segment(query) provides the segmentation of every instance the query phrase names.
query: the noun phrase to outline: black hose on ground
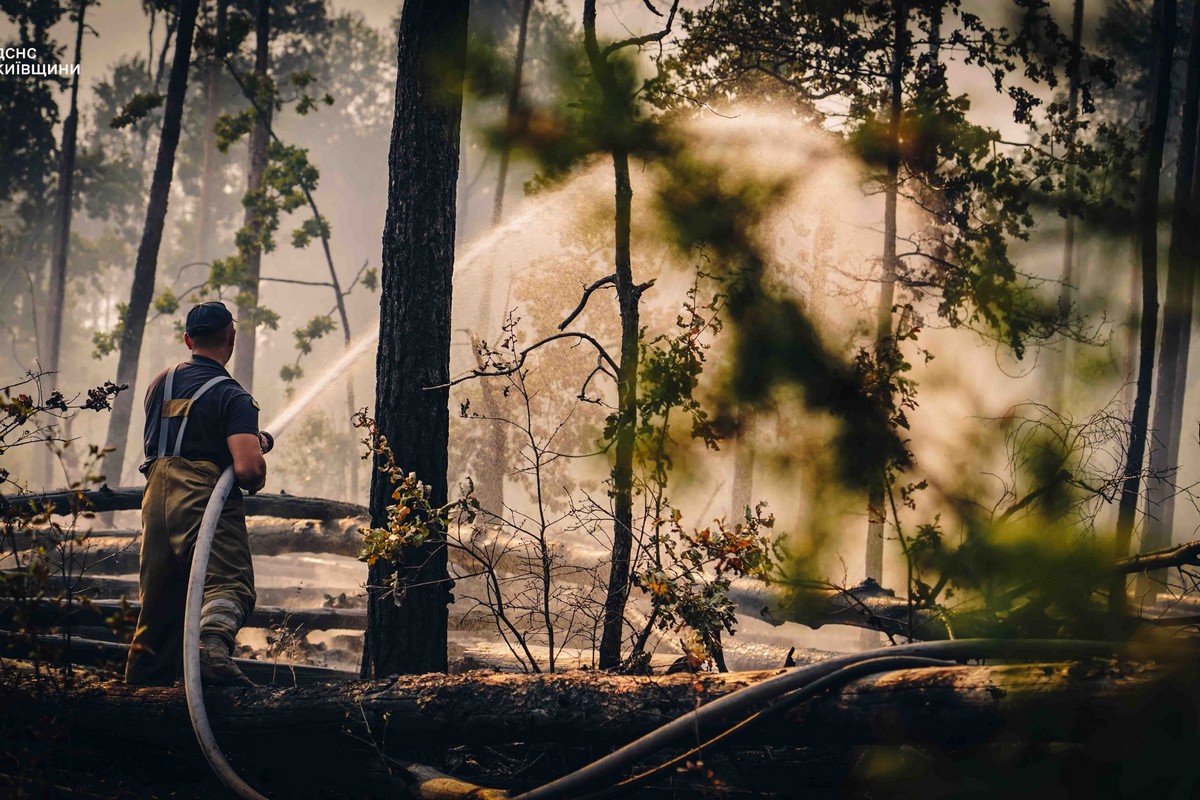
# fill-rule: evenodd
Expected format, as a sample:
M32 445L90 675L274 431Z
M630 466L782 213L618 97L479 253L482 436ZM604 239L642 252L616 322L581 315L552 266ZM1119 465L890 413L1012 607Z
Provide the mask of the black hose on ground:
M720 698L668 723L589 765L540 787L516 796L511 800L553 800L578 797L593 785L616 782L617 777L659 750L680 746L712 731L730 727L761 706L789 693L807 687L848 667L880 658L904 656L955 660L989 658L1020 659L1071 659L1131 654L1137 649L1129 644L1103 641L966 639L947 641L914 643L837 657L820 663L795 668ZM1182 654L1188 651L1177 650L1166 652Z
M746 718L710 739L650 769L619 782L608 788L585 796L578 800L607 800L622 796L665 772L710 750L743 732L805 701L832 689L839 689L859 678L890 671L906 669L953 666L958 662L908 656L884 656L853 664L784 695L767 707Z

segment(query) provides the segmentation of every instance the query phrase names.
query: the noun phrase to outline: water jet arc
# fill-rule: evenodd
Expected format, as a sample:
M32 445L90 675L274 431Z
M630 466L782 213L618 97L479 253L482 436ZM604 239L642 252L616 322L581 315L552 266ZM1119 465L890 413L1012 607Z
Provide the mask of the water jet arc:
M185 687L189 717L204 756L217 776L232 790L246 800L268 800L244 782L224 757L216 742L204 704L199 662L200 616L205 580L214 534L226 501L234 486L234 473L231 465L222 472L213 490L205 510L194 548L188 582L184 632L184 665ZM362 338L282 411L263 429L277 439L301 412L375 344L379 334L375 332Z

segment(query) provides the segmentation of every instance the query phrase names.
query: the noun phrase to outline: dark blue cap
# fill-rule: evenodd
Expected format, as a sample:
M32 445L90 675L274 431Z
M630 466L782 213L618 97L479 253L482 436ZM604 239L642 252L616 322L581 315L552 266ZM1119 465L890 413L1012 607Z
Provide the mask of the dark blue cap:
M187 314L185 332L190 336L220 331L234 321L232 315L223 303L216 301L210 301L194 306Z

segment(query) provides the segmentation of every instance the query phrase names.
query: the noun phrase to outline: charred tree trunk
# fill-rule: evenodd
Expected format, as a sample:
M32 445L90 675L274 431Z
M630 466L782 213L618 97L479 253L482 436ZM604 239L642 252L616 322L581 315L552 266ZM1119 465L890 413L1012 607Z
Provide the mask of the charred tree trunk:
M255 106L256 119L248 141L249 158L246 199L256 198L262 192L262 183L267 164L271 130L272 92L269 88L270 0L259 0L256 18L256 43L254 77L252 89L256 99ZM237 346L234 358L233 377L248 391L252 391L256 356L256 335L257 323L253 321L257 311L261 270L262 248L258 241L262 224L256 202L247 205L243 226L250 232L251 244L244 254L245 268L238 301L239 316L243 320L250 320L241 330L242 340Z
M447 499L448 388L449 372L450 323L455 232L455 193L459 164L459 143L469 0L407 0L402 10L399 29L397 89L389 161L389 199L383 238L381 311L377 372L376 414L379 428L393 445L396 462L430 486L432 504L443 504ZM365 677L446 670L447 604L450 600L445 541L437 534L421 550L409 554L402 568L380 562L370 568L368 620L363 669ZM393 489L387 477L376 471L372 479L370 507L373 525L384 525Z
M198 261L204 261L211 257L215 238L215 216L213 207L213 191L217 183L216 168L217 154L215 128L220 112L219 101L220 78L225 47L228 0L217 0L216 11L214 50L207 64L205 82L206 106L200 196L198 203L198 219L196 231L197 238L194 249L194 258Z
M216 689L206 693L207 710L217 735L249 742L279 736L281 730L336 749L364 734L363 723L376 731L386 730L389 750L397 754L421 746L539 742L608 747L623 744L706 704L777 674L761 672L633 677L574 672L551 675L475 674L471 677L424 675L373 683L326 682L292 688ZM1165 699L1154 690L1181 690L1190 702L1195 689L1181 665L1091 660L1084 663L1011 664L907 669L866 677L746 729L740 742L792 745L925 742L960 746L1019 731L1022 738L1039 741L1083 741L1105 727L1126 725L1141 705ZM76 734L102 745L128 750L132 741L195 747L182 687L136 689L80 673L73 688L50 694L29 679L31 670L18 668L0 674L0 698L7 713L45 712L48 696L58 699L74 721Z
M633 507L632 498L634 438L636 418L639 329L639 292L632 279L630 238L632 193L630 181L628 152L613 152L615 181L616 285L621 321L621 347L615 452L612 474L614 493L614 525L611 568L606 594L599 660L600 668L613 668L620 664L625 608L629 593L633 536Z
M1142 302L1137 386L1133 408L1115 540L1115 558L1124 558L1129 552L1140 492L1140 477L1146 445L1153 376L1158 313L1157 239L1160 177L1171 97L1171 76L1176 40L1176 0L1156 0L1154 10L1156 57L1152 78L1144 161L1139 183L1138 208ZM1113 579L1108 600L1114 623L1124 616L1126 603L1125 576Z
M612 148L615 190L614 239L615 282L621 322L621 352L619 361L616 436L612 471L614 514L614 524L610 571L604 607L598 663L603 670L620 665L624 624L624 611L629 594L633 536L632 501L634 439L636 420L640 289L633 281L631 259L631 218L632 196L628 148L622 143ZM621 89L612 66L600 49L596 34L596 0L585 0L583 14L585 47L594 78L602 92L605 112L612 119L630 120L630 100Z
M1074 303L1074 281L1078 280L1074 272L1076 227L1075 198L1075 169L1072 163L1066 171L1066 189L1067 209L1065 217L1063 258L1060 293L1058 301L1060 317L1064 320L1068 318ZM1068 94L1068 120L1073 144L1076 136L1074 128L1077 120L1082 51L1081 47L1084 7L1084 0L1074 0L1073 6L1071 47L1067 64ZM1060 367L1051 378L1054 382L1055 408L1062 409L1070 365L1071 342L1067 339L1063 344ZM1075 155L1069 152L1072 159Z
M526 45L528 22L533 0L523 0L521 15L519 26L512 86L509 92L505 123L507 131L511 133L516 127L520 110L520 97ZM501 148L496 189L492 217L492 226L499 223L503 215L504 196L511 151L511 147L506 144Z
M162 238L187 86L193 38L199 0L182 0L179 13L175 52L171 66L163 117L163 124L149 196L145 224L136 259L128 309L123 323L116 383L128 385L129 389L115 398L105 445L112 450L106 461L107 482L119 486L132 412L135 401L138 366L148 313L154 290L158 254Z
M47 361L42 368L51 373L49 390L58 384L56 374L59 370L68 255L73 207L73 187L77 145L79 72L75 72L72 77L69 110L63 126L56 197L56 211L52 242L52 257L45 314L46 330L44 337ZM76 30L73 65L78 71L81 61L81 50L85 27L85 16L88 0L80 0L76 14Z
M1175 471L1178 467L1190 338L1192 326L1196 267L1200 254L1200 201L1196 177L1197 145L1200 140L1197 127L1200 122L1200 13L1193 12L1192 17L1172 221L1162 328L1147 481L1146 528L1141 550L1155 550L1171 545L1176 487ZM1148 577L1161 588L1166 575L1159 570Z
M62 330L65 302L65 292L74 194L73 190L78 126L78 99L82 42L85 30L85 16L88 0L79 0L76 16L76 32L73 65L76 71L72 76L69 110L63 126L56 197L56 211L52 235L52 255L48 283L47 302L44 320L46 328L42 341L45 347L46 362L41 366L50 375L44 390L53 391L59 384L57 375L60 365ZM43 485L52 486L54 461L53 455L47 450Z
M888 150L886 169L884 235L881 282L877 310L875 352L880 361L891 361L889 353L893 345L893 331L892 308L894 304L897 269L897 210L900 157L900 127L903 110L903 76L908 53L908 9L906 0L895 0L894 7L892 70L890 81L890 96ZM886 476L881 474L872 482L868 498L868 525L865 556L865 578L882 581L886 488Z

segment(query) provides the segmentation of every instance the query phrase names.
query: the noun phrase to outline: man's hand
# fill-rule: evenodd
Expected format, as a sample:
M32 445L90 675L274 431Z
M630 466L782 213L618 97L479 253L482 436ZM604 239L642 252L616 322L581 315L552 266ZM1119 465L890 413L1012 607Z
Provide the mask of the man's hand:
M233 468L238 486L252 495L261 490L265 484L266 472L266 463L262 453L259 436L255 434L241 433L228 436L227 443L233 459Z

